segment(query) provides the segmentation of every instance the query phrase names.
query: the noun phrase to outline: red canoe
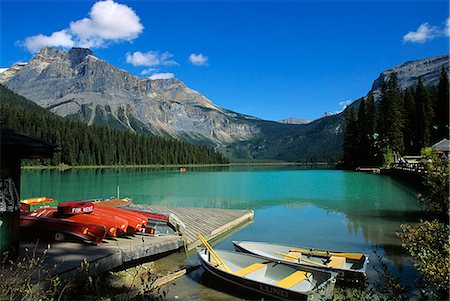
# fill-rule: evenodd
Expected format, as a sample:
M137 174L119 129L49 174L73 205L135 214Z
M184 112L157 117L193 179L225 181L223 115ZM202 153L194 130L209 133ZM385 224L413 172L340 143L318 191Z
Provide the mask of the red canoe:
M147 224L147 219L144 215L134 212L128 210L122 209L115 207L108 206L96 204L95 211L101 214L112 214L127 219L129 228L128 226L127 233L129 234L133 234L138 231Z
M58 241L71 240L87 242L98 244L102 241L106 234L106 228L100 225L81 223L42 216L31 216L30 213L20 215L20 226L24 233L25 234L36 234L36 232L41 232L45 237L45 235L54 240Z
M59 214L69 215L76 214L83 214L90 213L94 211L95 206L93 203L80 201L78 202L66 202L58 204L57 209Z
M96 209L93 212L84 214L64 215L59 214L56 207L49 207L47 208L41 208L31 213L35 216L46 216L46 217L83 223L102 225L107 229L107 236L116 237L118 229L124 231L128 226L127 221L119 216L114 216L110 214L103 214Z

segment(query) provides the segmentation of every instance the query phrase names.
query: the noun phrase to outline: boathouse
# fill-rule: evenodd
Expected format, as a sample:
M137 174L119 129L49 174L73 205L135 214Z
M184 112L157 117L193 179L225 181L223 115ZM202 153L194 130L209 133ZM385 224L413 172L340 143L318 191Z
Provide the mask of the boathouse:
M442 139L442 140L438 142L432 146L434 152L438 154L440 154L446 158L448 158L449 153L450 149L450 140L446 139Z
M39 139L20 134L10 129L1 128L0 138L1 142L0 159L0 256L8 251L11 257L17 256L19 245L19 226L20 204L20 185L21 159L31 159L50 158L55 151L56 146Z

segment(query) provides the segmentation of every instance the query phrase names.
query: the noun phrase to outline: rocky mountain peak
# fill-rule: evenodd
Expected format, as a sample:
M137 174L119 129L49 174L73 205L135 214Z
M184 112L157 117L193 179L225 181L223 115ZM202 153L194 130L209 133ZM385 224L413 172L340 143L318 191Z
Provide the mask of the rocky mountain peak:
M304 118L291 117L287 117L289 118L279 120L278 122L280 123L289 124L307 124L311 122L312 122L312 120L302 119Z
M419 78L421 78L425 86L437 85L442 67L445 68L446 72L449 73L449 53L415 61L409 61L384 71L380 75L373 83L371 91L376 99L379 97L381 85L384 79L386 81L395 73L396 73L399 83L402 89L407 89L417 84Z
M68 55L66 51L53 47L43 47L41 49L36 57L51 58L58 58L56 57L62 58Z
M93 53L90 49L84 48L73 48L68 52L69 58L73 67L79 64L85 60L88 55L93 55Z

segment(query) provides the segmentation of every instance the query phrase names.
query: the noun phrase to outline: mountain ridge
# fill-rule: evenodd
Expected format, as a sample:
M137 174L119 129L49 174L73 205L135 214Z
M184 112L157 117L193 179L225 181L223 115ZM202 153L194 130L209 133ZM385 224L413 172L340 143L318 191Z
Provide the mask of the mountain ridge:
M210 100L198 92L189 88L180 80L175 78L154 80L137 77L94 56L90 49L74 48L68 51L52 48L43 48L28 64L14 65L6 71L0 74L0 82L10 89L61 116L82 121L91 124L107 125L116 128L125 129L140 133L148 133L208 145L231 157L241 158L272 159L293 161L302 160L318 160L323 157L338 161L341 152L343 127L343 112L330 116L322 117L306 124L287 124L265 120L218 107ZM432 83L443 64L448 70L448 54L402 64L382 72L370 91L375 92L380 87L375 84L382 78L387 78L393 72L399 71L399 80L403 88L408 88L417 78L429 74ZM357 105L357 101L350 105Z

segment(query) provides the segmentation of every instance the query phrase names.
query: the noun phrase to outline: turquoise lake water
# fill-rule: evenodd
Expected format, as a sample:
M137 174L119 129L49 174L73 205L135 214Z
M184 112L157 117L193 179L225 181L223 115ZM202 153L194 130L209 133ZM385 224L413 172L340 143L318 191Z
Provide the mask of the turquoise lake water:
M402 279L404 283L411 284L417 278L410 259L401 247L401 243L394 233L400 229L400 224L417 222L422 213L416 203L417 188L387 176L332 170L307 169L297 166L267 166L261 167L193 168L184 173L179 173L177 169L89 169L55 170L26 170L22 171L21 198L45 196L61 201L66 201L115 196L119 185L121 197L131 197L135 203L190 207L213 207L231 209L255 209L254 222L215 243L215 248L232 249L231 240L252 240L311 247L366 253L370 256L368 275L369 282L376 282L378 277L375 268L381 265L374 252L380 254L392 273ZM184 299L219 299L242 298L243 296L230 291L219 291L217 285L209 284L200 270L180 281L176 289L171 289L173 295L180 295ZM174 261L180 259L175 254Z

